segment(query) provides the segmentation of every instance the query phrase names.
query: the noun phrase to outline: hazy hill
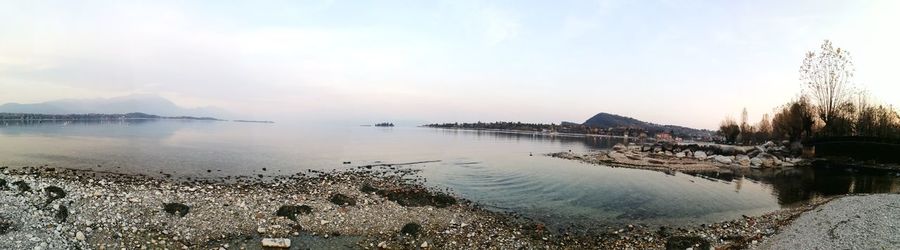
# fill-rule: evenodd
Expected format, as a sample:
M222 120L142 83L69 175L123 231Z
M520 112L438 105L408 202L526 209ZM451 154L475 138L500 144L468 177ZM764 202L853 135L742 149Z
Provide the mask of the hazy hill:
M211 107L195 108L187 108L181 107L162 97L154 95L128 95L130 96L117 97L105 99L67 99L28 104L10 103L0 105L0 113L20 113L43 114L88 114L92 113L101 114L109 114L142 113L153 114L163 116L185 116L206 117L229 118L233 116L226 111L218 108Z
M606 113L598 113L583 123L586 126L602 128L619 128L623 127L643 129L651 133L666 132L673 131L676 135L697 137L702 136L710 136L712 131L695 129L681 126L671 125L663 125L646 122L629 117Z

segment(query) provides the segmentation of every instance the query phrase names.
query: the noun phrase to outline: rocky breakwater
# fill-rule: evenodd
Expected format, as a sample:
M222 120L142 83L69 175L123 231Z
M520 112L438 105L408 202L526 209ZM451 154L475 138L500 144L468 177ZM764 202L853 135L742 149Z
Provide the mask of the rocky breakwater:
M631 144L627 145L617 144L609 150L603 150L587 154L577 154L569 152L552 153L548 156L583 161L589 163L635 168L656 170L690 172L702 172L715 171L721 168L762 168L791 167L804 162L800 157L794 157L795 153L786 145L780 145L770 142L756 146L738 146L714 144L682 144L659 142L659 143L639 145Z

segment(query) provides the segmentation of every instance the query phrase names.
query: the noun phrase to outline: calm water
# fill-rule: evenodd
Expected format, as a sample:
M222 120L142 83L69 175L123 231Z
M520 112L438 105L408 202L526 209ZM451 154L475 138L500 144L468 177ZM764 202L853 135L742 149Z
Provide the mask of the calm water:
M705 223L765 213L815 197L848 193L881 192L900 192L900 179L895 172L872 171L852 172L841 169L796 169L777 171L757 171L740 174L719 173L702 175L670 174L652 171L605 167L542 156L546 153L565 151L584 152L608 147L623 140L612 138L571 138L489 132L461 131L420 128L336 127L272 124L190 121L165 121L25 124L0 121L0 165L11 166L44 165L84 168L100 166L105 170L156 175L161 171L184 177L210 177L260 174L263 167L268 168L267 174L291 174L309 169L340 169L379 162L394 163L440 160L440 162L407 166L420 170L428 185L450 189L459 195L494 209L518 212L544 221L553 226L572 225L579 227L631 223L658 224Z

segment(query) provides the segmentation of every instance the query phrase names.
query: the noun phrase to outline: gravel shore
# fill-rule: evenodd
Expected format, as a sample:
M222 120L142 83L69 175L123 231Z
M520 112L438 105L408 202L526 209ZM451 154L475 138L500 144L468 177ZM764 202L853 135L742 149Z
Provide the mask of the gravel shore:
M511 214L487 210L474 203L453 196L447 191L426 189L410 172L389 167L361 167L357 170L333 172L311 172L271 178L241 177L217 181L185 181L67 169L55 169L47 166L35 168L0 169L0 249L270 249L263 246L285 246L291 249L623 249L705 249L709 248L740 249L752 247L778 232L805 211L815 208L828 199L812 201L809 205L777 211L764 215L705 225L674 227L650 227L639 224L613 227L586 232L571 232L549 229L543 223Z
M900 249L900 194L873 194L869 195L850 196L836 199L802 215L780 233L756 248L761 249Z

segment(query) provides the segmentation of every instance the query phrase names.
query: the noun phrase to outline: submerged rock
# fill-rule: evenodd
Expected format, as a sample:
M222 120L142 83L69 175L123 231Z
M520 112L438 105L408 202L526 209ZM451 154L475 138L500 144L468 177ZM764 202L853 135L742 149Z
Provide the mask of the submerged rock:
M334 204L342 206L355 206L356 204L356 199L353 198L343 194L335 194L331 196L330 201Z
M297 221L297 215L308 214L312 213L312 208L307 205L302 205L298 206L294 205L283 205L277 210L276 215L279 216L286 217L292 220Z
M422 226L416 223L408 223L400 230L401 234L408 235L415 237L418 236L419 232L422 230Z
M178 216L183 217L189 212L190 208L190 207L184 204L178 203L165 203L164 206L164 211L170 214L175 215L180 215Z
M378 194L392 201L396 202L400 205L409 207L430 206L441 208L447 207L456 204L457 202L455 198L449 195L441 193L433 194L424 189L402 188L404 189L384 190L379 191Z

